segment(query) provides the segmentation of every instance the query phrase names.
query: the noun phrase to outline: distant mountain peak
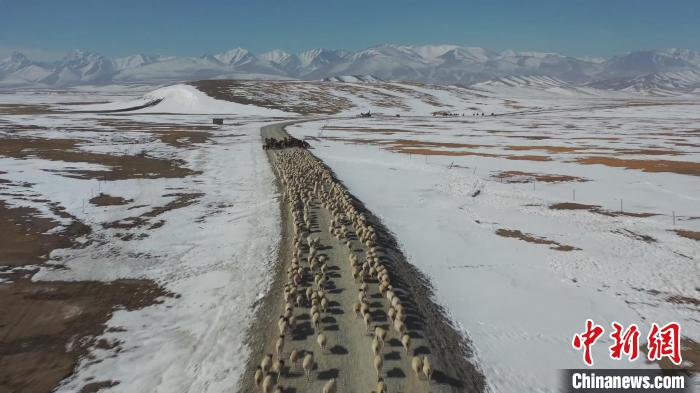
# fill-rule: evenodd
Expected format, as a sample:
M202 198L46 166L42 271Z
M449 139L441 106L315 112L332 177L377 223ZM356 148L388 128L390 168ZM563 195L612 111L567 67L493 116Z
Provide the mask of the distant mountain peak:
M697 78L700 73L700 52L678 48L633 51L604 59L566 56L558 53L508 50L498 52L483 48L448 44L434 45L403 45L382 43L361 50L351 51L315 47L297 54L275 49L257 56L246 49L238 47L216 54L206 54L200 57L157 56L141 54L111 59L90 51L74 50L61 59L53 62L35 62L18 52L0 61L0 87L13 86L65 86L89 83L155 82L162 83L208 78L251 78L274 79L286 78L364 82L380 80L413 81L433 83L471 85L486 81L503 86L522 86L546 89L588 86L605 89L635 91L698 92Z

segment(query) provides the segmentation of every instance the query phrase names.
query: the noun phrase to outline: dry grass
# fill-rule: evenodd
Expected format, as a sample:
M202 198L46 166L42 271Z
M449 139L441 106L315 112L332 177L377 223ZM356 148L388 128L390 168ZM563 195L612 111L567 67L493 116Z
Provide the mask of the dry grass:
M587 157L582 157L575 160L576 162L587 165L593 165L597 164L612 167L641 170L645 172L664 173L672 173L695 176L700 176L700 163L698 162L659 160L622 159L620 158L606 157L591 156Z
M18 104L0 104L0 115L33 115L42 114L61 113L50 109L49 105L40 105Z
M89 152L78 148L84 141L77 139L9 138L5 138L0 143L0 156L6 156L19 159L36 158L55 161L98 164L110 167L110 170L91 170L69 169L64 170L58 173L67 177L86 179L116 180L144 178L181 178L198 173L185 167L181 161L149 157L144 153L133 155L120 155Z
M197 202L203 195L202 193L178 193L163 195L167 197L175 196L175 199L162 206L153 207L148 211L138 216L134 216L111 222L102 224L104 228L122 229L126 230L143 228L154 229L163 225L166 222L162 220L154 221L153 219L157 218L164 213L189 206ZM138 235L132 233L118 233L116 236L123 240L127 241L136 238L143 238L149 236L145 233Z
M567 251L580 250L580 249L569 245L565 245L542 237L538 237L531 234L527 234L522 232L518 230L514 230L501 228L496 231L495 233L500 236L510 238L514 238L531 243L537 244L550 245L552 250L563 251Z
M677 229L672 231L678 235L689 239L700 241L700 232L687 230Z
M0 285L0 338L0 379L3 391L22 393L46 392L53 391L60 381L72 374L80 359L88 355L91 345L100 344L94 339L103 333L114 310L121 308L128 310L140 309L159 302L158 298L167 294L155 282L143 280L120 280L108 283L87 281L81 282L64 282L58 281L34 282L27 278L15 278L12 283ZM103 342L103 346L118 350L119 342Z
M506 183L529 183L533 181L548 183L575 182L585 182L590 180L584 178L566 175L546 174L542 174L518 171L502 171L492 177Z
M2 235L0 251L0 266L19 266L39 264L47 260L49 254L53 249L75 247L77 244L75 239L90 232L90 228L77 221L66 227L59 227L59 223L52 219L44 217L38 210L28 207L10 207L0 200L0 231Z
M646 217L655 216L655 213L638 213L619 211L613 211L604 209L598 205L591 205L569 202L562 203L558 203L550 205L549 208L555 210L585 210L590 212L604 215L614 217L620 216L639 217L641 218Z

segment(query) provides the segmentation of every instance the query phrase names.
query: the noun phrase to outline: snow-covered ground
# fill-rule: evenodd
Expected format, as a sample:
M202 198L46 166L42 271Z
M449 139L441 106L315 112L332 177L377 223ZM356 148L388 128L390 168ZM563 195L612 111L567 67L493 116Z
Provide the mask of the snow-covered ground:
M248 347L245 340L256 302L266 292L280 232L277 196L272 173L261 147L259 127L269 121L270 111L260 107L258 113L248 109L243 116L228 115L226 125L210 130L211 116L145 114L126 117L80 113L6 116L1 133L3 138L78 139L81 151L132 156L145 152L148 157L174 160L195 174L182 178L136 178L108 181L63 176L67 170L101 170L110 168L100 164L44 159L40 156L22 159L0 156L0 178L19 184L30 181L27 187L14 187L1 198L12 206L31 206L67 224L49 208L48 200L93 229L85 248L55 250L49 263L33 276L33 280L91 280L110 281L122 278L151 279L173 294L162 302L136 311L119 310L114 313L102 338L121 348L117 357L113 348L94 347L92 357L83 359L75 374L65 380L58 392L76 392L90 381L120 381L111 391L126 392L222 392L235 390L247 360ZM178 132L180 128L197 131L211 133L205 142L177 147L160 139L158 130ZM212 102L184 101L191 91L179 90L181 112L205 112ZM120 206L96 206L88 201L100 193L131 200ZM117 222L129 223L129 217L147 217L148 225L107 228L105 224ZM187 202L149 218L148 212L177 202L182 195L192 197ZM31 128L14 131L14 124ZM65 265L66 269L51 269L54 264ZM33 96L35 104L43 101L39 96ZM219 102L220 106L237 104Z
M683 161L700 164L698 102L639 107L603 105L583 98L577 107L575 99L554 100L539 113L475 118L383 118L340 120L300 124L287 128L294 136L308 138L316 154L328 164L351 191L385 222L398 238L408 258L431 278L438 298L472 342L478 364L493 392L557 391L560 368L583 368L582 353L571 348L572 335L583 331L587 317L606 328L606 335L593 350L595 368L654 367L643 362L612 361L608 355L612 321L640 326L643 344L651 323L681 322L684 337L699 341L698 307L674 299L699 299L700 242L678 236L672 229L700 230L700 182L697 177L674 173L652 173L600 165L583 165L575 159L590 156L608 156L624 159ZM503 171L577 176L589 181L552 183L541 182L509 183L493 177ZM550 204L573 201L619 211L621 198L626 212L658 214L650 217L610 216L582 210L552 210ZM498 229L516 230L580 249L571 251L554 250L552 245L537 244L495 234ZM519 104L530 107L547 105L544 93L534 103L523 99ZM539 161L526 155L546 156L552 161ZM647 243L640 235L654 238Z
M349 188L394 231L408 258L431 278L438 298L474 345L476 361L493 392L555 391L558 368L581 367L581 354L571 348L571 336L583 330L586 317L610 329L610 322L637 323L645 334L651 322L681 321L684 337L700 340L697 306L672 299L698 299L700 243L679 236L669 229L700 230L700 183L697 176L586 164L578 160L594 157L700 163L698 102L688 97L638 99L622 93L603 95L594 89L574 91L548 81L544 89L485 85L477 89L393 83L243 82L229 87L237 97L271 103L266 108L216 100L186 84L158 89L141 86L72 89L67 91L17 91L0 96L2 104L47 104L56 111L125 109L163 98L158 105L125 114L70 113L12 114L0 119L2 138L77 139L80 151L168 159L194 172L186 177L140 177L106 181L65 176L68 171L109 169L104 164L0 156L0 177L18 185L0 197L11 206L31 206L61 221L42 199L54 202L94 230L85 248L53 251L52 262L65 265L65 270L44 266L33 280L113 280L119 278L151 278L176 295L141 310L115 312L103 337L121 347L120 353L96 347L59 391L77 391L88 381L120 381L109 391L218 392L234 390L246 360L245 334L257 299L266 291L280 231L273 177L260 145L259 127L280 118L299 118L290 108L312 109L326 104L339 110L334 118L288 127L294 135L308 138L316 154L332 167ZM588 181L552 183L508 183L493 177L503 171L576 176ZM616 211L622 199L625 211L656 213L649 217L611 216L580 210L551 210L549 204L573 201ZM149 219L148 225L132 228L104 227L176 202L184 195L193 199ZM498 229L513 230L580 249L564 251L495 234ZM157 132L198 131L210 133L205 142L167 142ZM594 350L595 367L625 367L629 364L607 358L608 336ZM88 201L100 192L130 200L127 205L95 206ZM362 119L349 117L367 109L390 116ZM213 113L225 118L226 125L207 130ZM466 116L432 117L437 110ZM656 241L640 241L641 234Z

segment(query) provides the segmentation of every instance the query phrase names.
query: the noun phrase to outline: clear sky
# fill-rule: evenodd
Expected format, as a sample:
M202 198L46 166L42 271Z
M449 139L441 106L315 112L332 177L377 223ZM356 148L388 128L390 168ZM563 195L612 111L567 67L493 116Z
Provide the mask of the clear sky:
M700 0L496 0L484 1L373 0L336 1L332 0L191 0L0 0L0 49L5 52L11 49L25 50L29 55L55 54L78 48L94 51L110 56L146 53L177 55L198 55L217 52L240 46L257 53L277 48L293 52L316 47L356 50L380 43L415 44L446 43L495 49L552 51L577 56L605 56L630 50L675 47L700 50Z

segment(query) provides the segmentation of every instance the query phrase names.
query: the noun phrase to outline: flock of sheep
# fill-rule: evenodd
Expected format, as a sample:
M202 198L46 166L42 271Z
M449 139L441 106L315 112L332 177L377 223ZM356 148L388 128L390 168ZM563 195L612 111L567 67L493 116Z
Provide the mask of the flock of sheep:
M388 269L380 260L381 250L377 243L377 233L364 214L357 209L347 191L333 177L328 169L305 149L292 148L277 151L272 160L284 189L284 197L289 207L294 229L293 254L287 270L287 281L284 287L284 311L277 321L279 333L275 346L276 355L266 354L256 368L254 379L256 386L264 393L283 392L284 388L279 385L279 379L285 371L285 361L288 361L289 370L296 370L299 361L308 382L311 377L315 362L313 349L285 351L285 341L297 330L297 318L302 315L309 316L322 355L328 346L328 339L321 326L322 315L329 311L328 289L332 287L333 276L329 275L330 259L320 252L322 246L319 238L312 235L312 206L319 206L327 210L331 218L328 230L330 234L348 247L350 256L347 262L357 287L357 300L352 306L356 318L369 335L373 335L371 343L372 363L377 374L376 393L388 393L388 388L382 376L384 361L382 350L389 335L395 335L401 342L407 357L411 348L411 336L406 324L407 310L398 294L408 294L392 285ZM383 302L390 326L374 321L370 306L370 282L387 302ZM428 357L412 356L411 367L419 379L425 379L429 384L433 374L433 367ZM323 385L323 393L336 393L338 384L334 377ZM357 249L358 242L362 243L363 248ZM342 261L332 261L336 266Z

